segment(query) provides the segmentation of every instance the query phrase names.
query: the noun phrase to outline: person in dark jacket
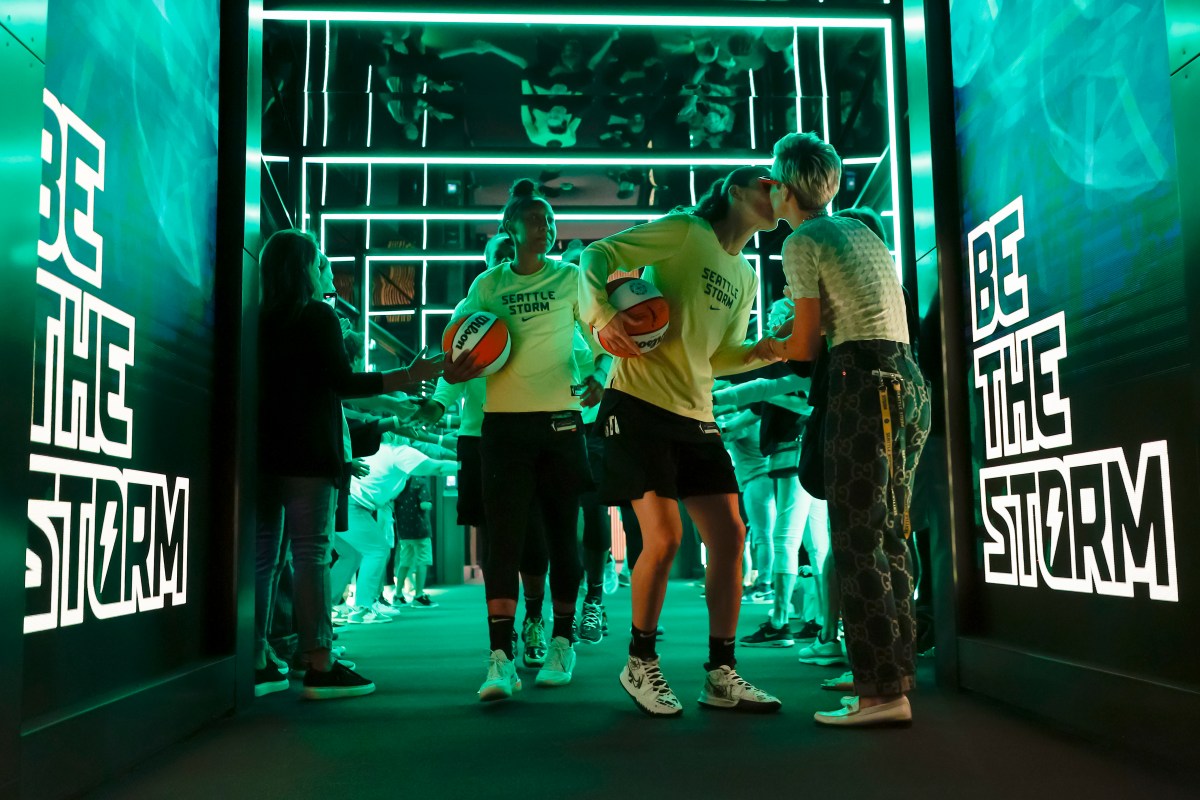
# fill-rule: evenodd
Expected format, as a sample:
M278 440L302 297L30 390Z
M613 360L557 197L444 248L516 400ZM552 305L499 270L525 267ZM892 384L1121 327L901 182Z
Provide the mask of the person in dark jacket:
M333 658L329 598L329 562L337 489L345 461L340 397L371 396L434 378L442 372L441 357L417 359L407 367L380 373L353 373L347 359L337 315L321 300L332 279L314 238L308 233L290 228L273 234L260 254L262 296L259 333L258 498L257 516L255 632L256 636L255 696L287 689L287 681L267 657L266 624L272 604L272 579L285 530L291 544L295 573L293 589L300 651L308 668L304 681L304 696L313 699L359 696L374 691L374 684Z

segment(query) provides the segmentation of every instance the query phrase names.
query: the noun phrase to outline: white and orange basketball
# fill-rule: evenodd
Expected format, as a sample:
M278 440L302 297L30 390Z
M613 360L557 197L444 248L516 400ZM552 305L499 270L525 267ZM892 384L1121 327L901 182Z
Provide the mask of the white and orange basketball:
M610 303L619 311L627 312L634 320L627 324L626 329L643 354L652 351L660 344L669 326L669 310L666 300L654 285L642 278L625 277L609 282L607 288ZM593 327L593 334L599 342L598 333Z
M503 322L494 315L485 311L478 311L453 320L447 327L442 338L442 346L447 358L456 361L467 353L473 354L475 363L483 368L479 376L488 376L500 370L508 360L511 350L511 338Z

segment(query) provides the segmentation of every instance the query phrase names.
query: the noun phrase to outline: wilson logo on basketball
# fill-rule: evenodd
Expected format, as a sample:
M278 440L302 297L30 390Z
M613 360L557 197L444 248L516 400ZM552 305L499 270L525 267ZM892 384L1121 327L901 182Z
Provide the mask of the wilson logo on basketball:
M511 339L503 322L490 312L480 311L452 321L443 334L442 346L448 358L456 362L466 354L472 354L476 364L482 367L481 377L493 374L502 368L508 360L511 350Z
M669 308L665 299L654 285L644 279L625 277L610 282L607 286L609 301L618 311L626 312L626 331L638 346L642 354L654 350L662 341L669 327ZM593 327L593 335L599 340L597 332Z

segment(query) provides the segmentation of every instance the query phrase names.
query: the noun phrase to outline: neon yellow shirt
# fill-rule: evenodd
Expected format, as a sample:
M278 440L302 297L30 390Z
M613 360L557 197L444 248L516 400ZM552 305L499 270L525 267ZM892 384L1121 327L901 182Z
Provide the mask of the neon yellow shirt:
M505 262L483 273L472 284L461 306L466 313L481 310L495 314L505 323L511 338L511 352L506 366L487 378L484 411L496 413L580 410L580 402L571 389L574 379L573 343L576 321L579 317L578 296L579 284L578 267L550 260L533 275L520 275L513 271L511 262Z
M743 363L752 343L747 341L748 324L758 289L757 274L742 255L730 255L721 245L708 222L690 214L674 214L640 225L589 245L582 254L580 303L583 320L600 330L617 312L608 302L606 283L611 272L646 267L642 277L656 286L667 301L670 319L668 330L657 348L637 358L617 358L608 385L676 414L703 421L713 421L711 394L714 376L739 373L764 366L766 362Z

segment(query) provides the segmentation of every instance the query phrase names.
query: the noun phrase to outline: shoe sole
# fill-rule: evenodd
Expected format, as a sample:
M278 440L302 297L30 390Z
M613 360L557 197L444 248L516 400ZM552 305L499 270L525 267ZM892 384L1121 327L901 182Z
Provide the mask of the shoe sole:
M602 633L598 638L594 639L585 638L582 634L578 638L578 642L585 644L592 645L598 644L603 640L604 636Z
M745 647L773 648L786 648L795 646L795 640L786 640L779 640L759 642L750 642L743 640L738 644Z
M256 684L254 688L254 697L260 697L275 693L285 691L289 688L289 683L286 679L281 682L273 682L260 684Z
M824 722L814 716L814 723L827 728L842 729L865 728L887 729L888 728L912 728L912 719L902 720L882 720L866 722L842 723Z
M799 663L822 666L828 666L841 665L846 663L846 658L839 656L837 657L814 657L808 658L802 657L798 658Z
M546 688L556 688L565 686L570 684L572 679L572 673L565 673L566 677L564 680L556 676L564 673L556 673L554 678L544 677L540 673L535 679L535 686Z
M713 698L708 699L700 698L697 703L706 709L748 714L768 714L777 712L782 708L782 703L761 703L749 701L738 701L720 700Z
M373 683L366 686L344 687L305 687L302 692L303 698L311 700L328 700L349 698L368 695L376 691L376 687Z
M498 685L482 689L478 692L480 701L485 702L491 702L510 698L517 692L521 691L522 687L522 682L519 679L511 688L506 691L504 686Z
M680 717L683 712L682 708L675 709L669 712L658 712L645 707L638 699L636 695L631 691L624 681L622 676L617 676L622 688L634 703L636 707L648 716L658 718L665 718Z

